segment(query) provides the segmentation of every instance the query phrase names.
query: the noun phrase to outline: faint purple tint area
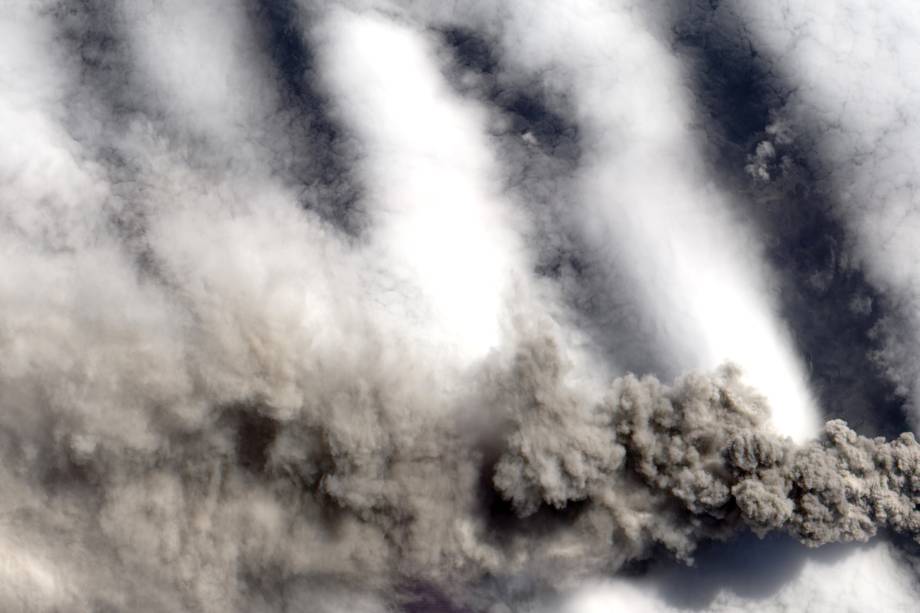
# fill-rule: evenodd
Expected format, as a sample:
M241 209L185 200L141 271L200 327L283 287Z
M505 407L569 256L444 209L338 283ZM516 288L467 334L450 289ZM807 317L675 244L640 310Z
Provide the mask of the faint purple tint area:
M429 585L414 584L406 588L406 601L402 608L403 613L478 613L471 609L460 607L455 604L439 591Z

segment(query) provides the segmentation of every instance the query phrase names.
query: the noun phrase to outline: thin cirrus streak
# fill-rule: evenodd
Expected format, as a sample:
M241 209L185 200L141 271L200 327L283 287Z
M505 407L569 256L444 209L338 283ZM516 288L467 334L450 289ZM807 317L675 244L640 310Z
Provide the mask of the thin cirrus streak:
M870 439L834 418L822 427L806 364L777 288L793 286L767 256L775 238L744 213L748 203L705 144L717 134L673 37L686 20L724 17L786 65L788 51L759 26L792 18L743 5L682 11L627 2L277 2L37 1L10 5L0 20L0 120L8 136L0 150L0 405L0 506L0 609L33 611L545 611L736 609L757 600L769 610L880 601L868 589L828 590L837 575L884 574L885 605L896 611L913 600L920 448L912 435ZM749 191L782 181L792 162L774 162L793 129L838 95L820 88L792 96L773 124L751 138ZM839 178L854 154L832 139L816 149L832 152L830 177ZM866 276L883 293L911 276L885 276L879 258ZM893 340L881 360L903 384ZM748 551L770 563L731 570ZM871 245L872 234L857 219L855 239Z

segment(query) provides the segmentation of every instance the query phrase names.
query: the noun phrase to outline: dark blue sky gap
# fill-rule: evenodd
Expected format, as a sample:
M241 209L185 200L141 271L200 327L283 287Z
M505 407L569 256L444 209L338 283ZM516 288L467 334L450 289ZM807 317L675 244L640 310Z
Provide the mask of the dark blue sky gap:
M331 103L319 82L315 53L310 45L307 27L312 15L303 12L293 0L250 0L250 9L257 36L266 50L275 72L282 104L276 119L280 124L281 132L287 136L278 148L272 163L281 167L303 186L301 204L307 208L313 210L348 234L358 235L366 224L359 202L362 192L352 170L356 156L355 147L346 130L330 113Z

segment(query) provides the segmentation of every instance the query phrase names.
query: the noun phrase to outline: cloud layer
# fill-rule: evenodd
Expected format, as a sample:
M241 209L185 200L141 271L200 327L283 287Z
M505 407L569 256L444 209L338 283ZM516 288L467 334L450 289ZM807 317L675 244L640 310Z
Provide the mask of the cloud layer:
M910 433L886 441L822 417L782 290L801 281L771 260L774 239L708 147L721 128L700 118L709 100L690 81L687 56L675 51L675 31L702 18L725 21L729 39L763 45L779 67L800 54L810 61L784 78L818 84L772 106L770 124L754 129L741 173L750 191L778 189L806 153L825 160L843 225L856 238L845 248L877 292L900 297L876 329L883 351L872 357L906 393L913 389L909 347L897 325L912 333L910 243L910 199L882 197L881 214L864 207L881 183L909 188L909 136L891 136L891 117L911 97L892 82L853 113L820 68L833 62L773 32L806 8L760 9L741 2L708 12L656 9L632 2L308 2L115 2L34 0L7 7L0 25L0 331L0 483L0 608L29 611L540 611L551 605L587 611L606 593L668 611L665 584L681 584L666 560L689 563L712 542L780 532L810 546L920 533L920 447ZM903 574L911 554L884 541L840 556L843 569L879 564ZM808 561L777 595L778 608L828 573ZM894 152L866 171L859 136ZM652 569L641 579L620 575L597 592L597 580L644 564ZM721 591L710 606L726 611L745 598ZM855 292L845 308L860 313L875 307ZM838 14L802 20L843 29ZM841 139L827 126L848 125ZM827 352L867 351L834 345Z

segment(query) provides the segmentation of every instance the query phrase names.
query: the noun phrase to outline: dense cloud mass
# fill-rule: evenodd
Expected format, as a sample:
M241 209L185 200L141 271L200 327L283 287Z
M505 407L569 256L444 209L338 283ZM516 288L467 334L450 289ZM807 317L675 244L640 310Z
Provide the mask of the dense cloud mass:
M891 442L859 436L840 420L828 421L819 439L800 446L764 427L769 412L763 399L739 383L737 371L728 366L712 376L688 375L669 387L652 377L639 379L632 375L614 381L604 400L589 409L565 398L556 398L550 390L536 390L518 416L519 426L509 438L509 450L496 467L495 484L524 516L546 503L559 507L576 500L589 499L612 516L614 531L636 545L638 553L651 542L663 544L680 556L688 556L701 536L716 536L744 526L760 534L783 529L809 545L868 539L882 527L912 535L920 528L918 501L920 446L910 432ZM533 378L539 386L554 379L554 364Z
M768 610L835 610L842 601L909 609L920 555L920 447L914 437L917 324L912 135L920 123L911 105L919 79L905 67L920 18L910 6L868 7L850 0L826 14L803 1L654 4L621 0L427 2L376 0L26 0L4 4L0 17L0 489L0 609L14 611L479 612L737 610L756 600ZM727 568L738 557L771 560L741 580ZM837 573L852 578L850 592L829 589ZM857 586L870 573L884 599Z

